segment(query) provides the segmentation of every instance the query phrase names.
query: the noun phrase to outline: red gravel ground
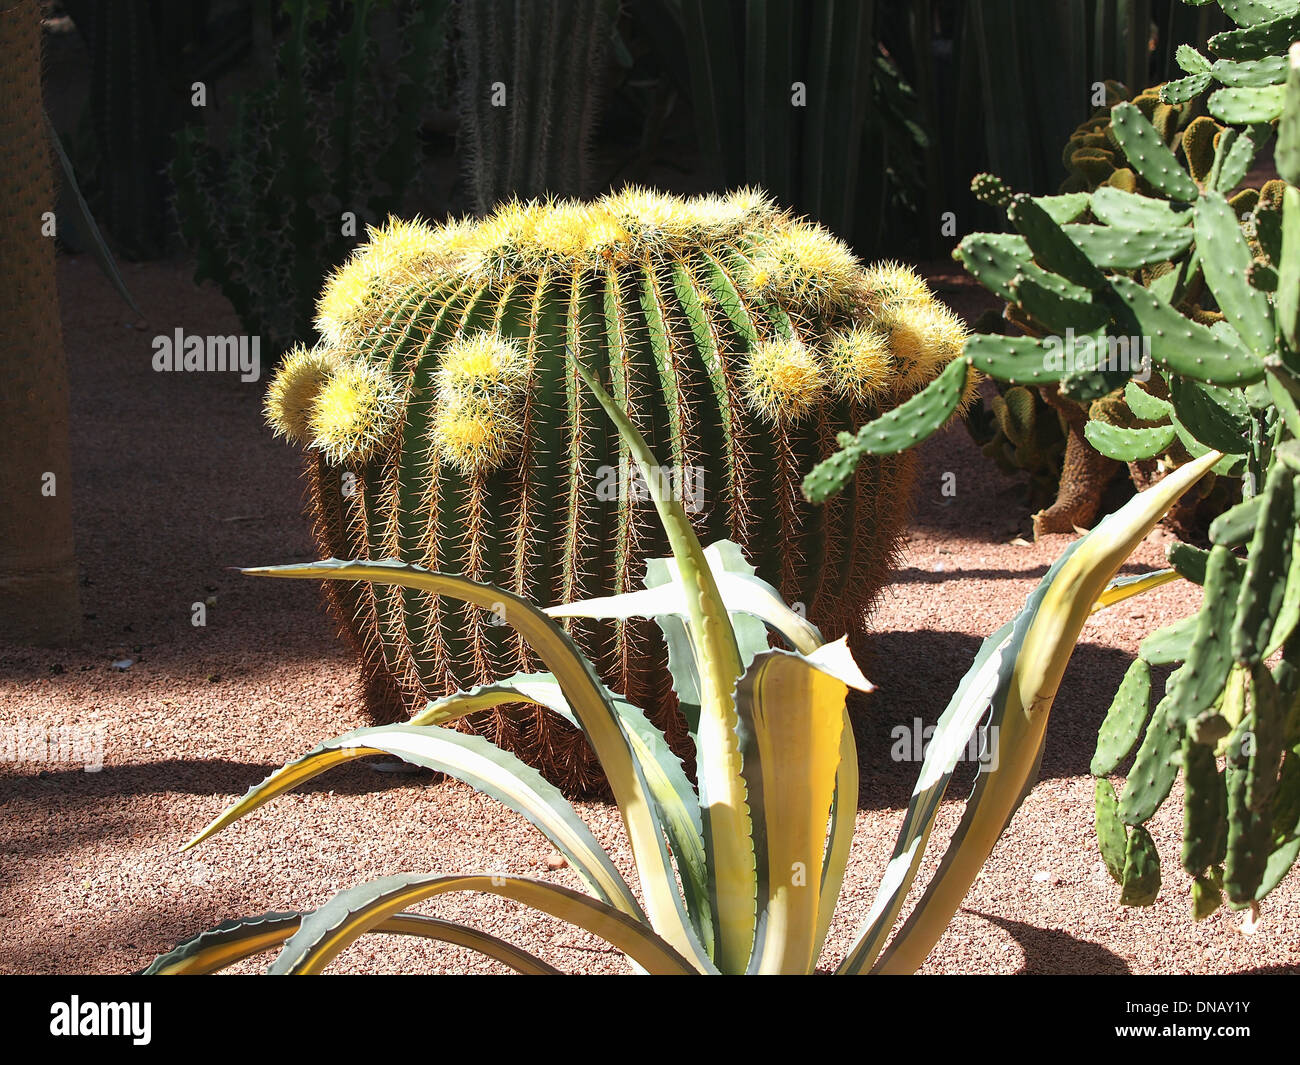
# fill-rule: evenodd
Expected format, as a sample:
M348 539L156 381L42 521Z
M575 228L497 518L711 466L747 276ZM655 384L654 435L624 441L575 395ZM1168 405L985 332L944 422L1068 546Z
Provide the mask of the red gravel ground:
M261 384L208 374L154 374L151 338L180 326L195 334L235 334L239 325L218 292L193 287L183 262L125 267L126 281L149 318L137 329L88 257L61 261L65 338L71 364L77 516L85 629L80 645L57 652L0 647L0 728L102 727L103 771L88 774L76 763L18 761L0 765L1 972L121 973L137 969L178 941L225 918L314 905L355 882L399 871L502 870L579 886L571 870L546 868L551 848L531 826L464 786L351 766L267 806L191 853L177 853L181 842L275 766L362 722L350 664L311 585L242 579L226 567L306 559L314 554L300 503L299 458L259 424ZM1177 793L1151 824L1168 880L1155 907L1124 910L1095 850L1089 764L1096 727L1142 635L1195 609L1197 590L1177 583L1098 615L1086 628L1053 713L1041 778L923 970L938 973L1300 973L1300 879L1293 875L1268 899L1259 931L1247 936L1229 912L1194 925L1178 860L1181 802ZM867 670L881 690L854 710L863 777L853 861L822 966L834 966L868 908L894 839L917 768L889 760L892 726L936 718L981 639L1013 614L1068 538L1025 545L1029 515L1015 485L985 461L960 427L924 448L916 511L902 565L873 620L874 642ZM626 972L621 956L581 933L502 901L455 895L423 907L428 912L474 922L573 972ZM489 972L499 967L458 949L374 935L336 961L336 972ZM626 868L627 854L615 809L584 803L579 808ZM933 868L972 777L969 771L953 784L926 868ZM1156 532L1134 557L1134 571L1159 565L1166 538ZM192 603L209 600L206 627L191 625ZM978 308L967 292L947 290L964 311ZM956 474L956 497L941 494L945 472Z

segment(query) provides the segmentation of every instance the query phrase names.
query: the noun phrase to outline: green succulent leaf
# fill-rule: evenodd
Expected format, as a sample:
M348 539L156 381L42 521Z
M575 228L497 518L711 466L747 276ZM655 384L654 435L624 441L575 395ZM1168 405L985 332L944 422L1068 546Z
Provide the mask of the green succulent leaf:
M267 913L258 917L228 921L196 936L157 958L139 975L204 975L217 972L243 959L279 947L298 930L305 914L295 913ZM408 935L454 944L488 956L525 975L560 975L559 970L514 945L472 928L425 915L401 912L388 917L372 928L370 932Z
M1177 48L1175 54L1176 61L1185 74L1199 74L1208 73L1212 67L1211 61L1190 44L1180 44Z
M1153 359L1173 372L1208 384L1245 385L1261 379L1264 372L1263 363L1247 349L1230 344L1208 328L1187 318L1148 290L1124 277L1114 277L1110 280L1114 290L1132 314L1140 334L1149 342Z
M692 930L688 914L674 883L672 865L644 775L633 754L619 718L589 661L580 653L567 634L539 608L505 589L471 581L459 575L438 573L394 561L356 562L335 559L311 564L256 568L243 571L258 576L312 580L364 580L382 584L417 588L491 610L524 636L547 670L556 676L604 770L628 830L648 911L669 942L702 966L710 964L704 948Z
M1209 527L1210 540L1216 545L1232 548L1242 545L1253 537L1264 503L1263 497L1257 495L1243 501L1216 517Z
M1008 683L1014 654L1026 628L1026 615L1046 591L1041 585L1015 623L1009 622L984 641L939 719L925 754L897 841L874 900L856 940L837 972L847 975L868 971L883 949L918 870L948 784L973 732L986 712L991 693Z
M1241 61L1258 60L1285 51L1290 44L1300 38L1300 14L1293 9L1274 18L1220 33L1210 38L1209 43L1211 49L1222 58Z
M1094 333L1104 329L1110 318L1110 312L1105 306L1086 300L1078 300L1066 297L1042 285L1031 276L1019 275L1010 284L1015 301L1028 315L1049 332L1063 334L1069 329L1082 333Z
M1174 408L1171 403L1144 390L1137 382L1131 381L1126 385L1124 395L1126 404L1135 417L1143 421L1156 422L1166 421L1173 413Z
M1284 88L1279 85L1267 85L1262 87L1244 88L1222 88L1211 94L1206 107L1211 115L1230 124L1245 124L1270 122L1275 120L1281 115L1285 96Z
M1059 225L1074 221L1087 211L1090 205L1091 195L1085 191L1051 196L1034 197L1033 202L1046 213L1055 222Z
M1185 579L1199 586L1204 586L1209 551L1176 541L1168 550L1167 556L1174 569Z
M1085 426L1085 437L1094 448L1107 457L1124 462L1139 461L1159 455L1169 448L1175 438L1175 431L1172 425L1141 429L1132 429L1111 425L1091 419Z
M1021 194L1013 197L1007 216L1025 238L1037 261L1044 268L1060 275L1070 282L1092 291L1104 288L1106 283L1105 277L1085 252L1073 241L1068 233L1040 206L1031 197Z
M820 868L841 752L847 687L834 670L822 670L815 659L775 649L756 656L735 689L740 741L748 798L754 818L754 842L759 871L759 899L754 946L747 970L752 973L808 972L815 962L821 885ZM852 663L844 643L823 648L824 653L838 646L840 656Z
M921 899L873 970L881 973L913 972L938 940L992 848L1033 784L1041 757L1049 710L1075 641L1094 602L1127 556L1175 501L1208 471L1216 456L1212 454L1183 466L1106 518L1084 538L1075 542L1049 571L1016 623L1014 657L1001 660L993 692L989 726L998 726L998 767L979 775L974 790L937 871ZM861 959L856 947L848 957Z
M1288 583L1286 576L1291 567L1292 544L1297 525L1295 509L1295 475L1281 463L1275 463L1269 472L1256 512L1255 526L1247 557L1245 577L1241 585L1231 635L1232 655L1238 663L1254 665L1261 661L1271 639L1274 622L1280 615Z
M1141 643L1139 649L1140 658L1151 665L1159 666L1180 663L1186 660L1197 628L1197 617L1193 615L1151 632Z
M1193 880L1191 888L1193 919L1198 922L1207 918L1219 909L1222 904L1222 889L1211 877L1199 876Z
M1103 777L1113 772L1132 750L1139 740L1149 709L1151 686L1150 664L1142 658L1137 658L1129 667L1099 730L1096 750L1090 764L1090 771L1094 776Z
M1150 834L1142 826L1133 826L1129 832L1121 880L1122 887L1121 904L1136 907L1153 905L1158 895L1161 883L1159 855Z
M1009 284L1033 261L1028 243L1023 237L1013 234L995 234L981 233L967 236L958 245L954 253L972 276L992 292L1008 302L1014 299Z
M1181 859L1184 870L1191 876L1200 876L1207 868L1223 861L1226 853L1227 829L1227 807L1225 778L1219 771L1213 746L1202 743L1189 733L1184 742L1183 767L1185 786L1183 838Z
M707 888L707 869L698 799L681 762L668 745L663 733L650 722L643 710L611 691L607 695L619 718L633 752L643 772L655 804L658 820L666 832L681 882L691 920L702 942L712 943L713 935ZM411 718L410 725L444 725L481 710L512 703L531 704L552 710L580 730L582 724L574 713L554 675L547 673L520 674L431 701L425 710ZM581 875L588 865L585 858L570 859Z
M1233 392L1170 374L1168 380L1176 412L1176 419L1195 439L1207 447L1229 454L1246 454L1249 449L1249 414L1233 401L1240 398Z
M1293 43L1286 58L1286 91L1284 109L1278 129L1278 139L1275 161L1279 176L1293 188L1300 185L1300 50Z
M1118 815L1118 802L1112 783L1103 776L1094 781L1094 799L1095 827L1100 855L1107 870L1116 883L1122 884L1128 840L1128 830Z
M680 501L672 496L654 473L658 466L642 434L586 367L578 363L575 368L614 426L640 469L669 542L687 599L690 625L698 650L700 713L696 736L698 781L705 826L705 843L713 876L710 885L719 964L728 972L739 972L747 963L753 944L757 879L749 814L736 735L736 710L732 695L742 667L735 631L700 543Z
M1234 211L1220 193L1207 190L1195 207L1195 231L1206 279L1222 310L1247 348L1261 358L1273 351L1276 341L1271 304L1267 295L1249 284L1248 275L1252 257Z
M356 939L409 905L449 892L475 891L518 901L533 909L555 916L608 942L653 975L690 975L699 971L643 923L593 897L557 885L511 876L482 874L441 876L401 874L374 880L340 892L321 907L304 917L298 930L288 940L268 972L272 974L318 974Z
M969 367L966 359L957 358L924 389L899 406L863 426L850 438L846 433L840 450L814 468L803 481L803 494L810 502L821 503L842 491L854 474L861 459L867 454L880 455L894 454L919 444L944 425L957 410L967 385Z
M1213 83L1213 78L1209 72L1194 74L1165 83L1160 88L1160 98L1163 103L1174 105L1181 105L1187 103L1204 93Z
M1181 167L1161 136L1136 106L1128 102L1117 105L1111 112L1111 128L1132 168L1152 186L1171 199L1191 204L1199 197L1199 190L1193 180Z
M1226 87L1264 87L1279 84L1286 80L1287 72L1286 56L1270 56L1263 59L1240 62L1219 59L1212 67L1213 79Z
M1141 231L1104 225L1072 225L1063 226L1065 234L1096 265L1102 269L1130 271L1173 260L1188 250L1192 241L1192 232L1187 228L1157 228Z
M1051 338L1046 342L1032 337L1006 337L994 334L976 334L968 338L965 348L966 358L975 369L1012 384L1046 384L1060 381L1072 371L1058 338ZM1101 334L1091 334L1090 340L1101 340Z
M482 737L434 726L405 723L357 730L319 745L311 752L271 774L208 826L190 844L198 843L279 795L293 789L345 762L386 753L412 764L457 777L525 817L546 835L600 898L632 915L641 916L640 906L609 857L558 789L512 754L497 747ZM474 693L455 709L457 717L507 701L526 699L527 682L520 681L496 703Z
M1109 226L1126 229L1174 229L1185 227L1194 217L1185 207L1163 200L1139 195L1109 186L1101 186L1092 194L1091 207L1093 214L1102 222Z
M1218 0L1220 7L1237 25L1245 27L1266 25L1280 19L1296 14L1297 6L1295 0Z
M1230 126L1221 133L1215 155L1214 164L1207 183L1209 187L1225 195L1230 194L1247 176L1257 157L1272 137L1272 126L1267 123L1258 123L1242 127Z

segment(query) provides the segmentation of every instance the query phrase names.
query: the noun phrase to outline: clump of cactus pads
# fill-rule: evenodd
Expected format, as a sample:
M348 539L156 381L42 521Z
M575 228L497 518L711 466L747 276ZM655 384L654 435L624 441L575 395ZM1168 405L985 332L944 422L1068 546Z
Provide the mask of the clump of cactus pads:
M894 408L930 383L961 352L966 330L909 269L892 263L865 269L846 246L821 227L788 215L755 189L685 200L634 187L592 202L508 202L482 220L429 224L391 220L328 279L318 305L320 342L290 354L270 387L267 410L275 430L312 451L310 498L320 549L341 559L393 558L494 583L544 603L569 602L603 589L625 594L647 577L635 560L663 553L643 482L579 381L578 364L597 372L659 454L701 537L736 541L767 580L825 630L856 636L896 552L907 506L913 461L905 455L874 455L830 508L811 508L798 496L802 475L835 450L837 435ZM333 605L362 658L370 715L392 721L433 698L532 665L528 649L487 611L441 601L416 590L331 584ZM648 707L676 745L687 735L671 694L646 688L665 652L656 629L647 621L569 619L570 631L613 688ZM579 734L541 713L492 709L470 725L576 790L600 781Z

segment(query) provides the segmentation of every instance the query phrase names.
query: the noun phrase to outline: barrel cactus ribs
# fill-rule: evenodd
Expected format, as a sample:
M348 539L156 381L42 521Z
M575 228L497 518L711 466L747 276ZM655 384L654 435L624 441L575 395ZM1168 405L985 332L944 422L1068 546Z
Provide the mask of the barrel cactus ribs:
M490 582L548 604L633 590L643 579L642 559L667 554L633 464L581 385L577 365L594 369L660 455L702 538L735 540L764 577L829 634L858 636L898 548L913 474L908 455L873 457L829 508L810 507L798 495L801 477L836 448L836 437L905 400L936 377L962 350L965 328L912 271L894 264L865 267L827 230L783 212L757 190L685 200L634 187L593 202L506 203L486 218L443 223L391 220L328 279L318 305L319 343L289 353L269 388L266 413L278 433L309 449L311 511L321 552L341 558L393 558ZM487 611L439 600L414 590L329 583L332 607L361 657L368 712L378 722L395 720L447 692L533 665L528 649ZM569 620L570 631L612 687L644 707L680 749L687 735L668 690L646 690L665 651L652 622ZM577 792L599 787L600 776L579 734L541 712L492 709L468 724Z

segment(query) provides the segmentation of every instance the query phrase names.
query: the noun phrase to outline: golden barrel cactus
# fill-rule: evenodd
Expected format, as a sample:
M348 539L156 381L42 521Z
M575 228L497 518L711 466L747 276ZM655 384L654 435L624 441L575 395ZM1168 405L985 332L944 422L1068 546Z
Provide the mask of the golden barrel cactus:
M908 454L870 459L849 490L823 508L806 505L798 491L803 474L836 448L836 438L921 389L961 351L965 329L910 270L889 263L864 269L848 248L821 227L790 216L753 189L687 200L633 187L593 202L506 203L487 218L442 224L391 220L328 279L318 304L319 343L289 353L270 386L266 411L277 431L311 451L311 506L321 553L342 558L395 558L493 583L546 605L633 590L644 576L645 558L668 554L633 465L578 378L579 362L596 372L650 442L704 541L733 539L767 581L831 635L857 634L894 558L906 514L912 469ZM377 721L393 720L447 692L534 667L529 650L489 613L403 589L329 585L333 608L361 656L369 713ZM572 634L611 687L646 708L680 750L687 734L669 694L646 679L664 676L662 639L650 622L569 620ZM576 792L599 786L599 773L580 735L543 711L489 710L466 723Z

